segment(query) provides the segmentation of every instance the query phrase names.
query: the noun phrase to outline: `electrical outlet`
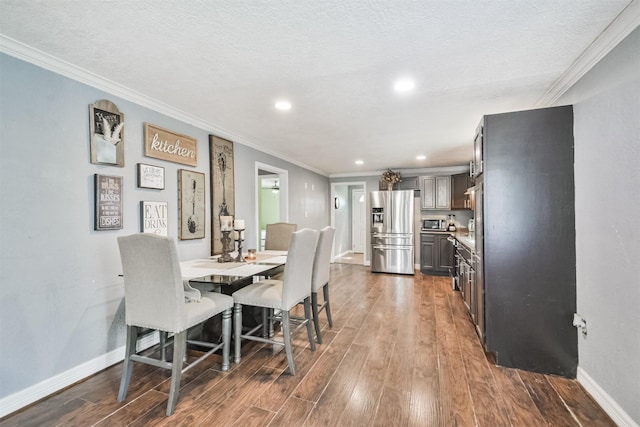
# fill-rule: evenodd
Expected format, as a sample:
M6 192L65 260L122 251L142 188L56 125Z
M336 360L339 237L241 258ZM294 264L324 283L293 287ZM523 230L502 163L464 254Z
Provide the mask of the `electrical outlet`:
M585 337L587 334L587 325L586 321L582 316L577 313L574 313L573 320L573 326L580 330Z

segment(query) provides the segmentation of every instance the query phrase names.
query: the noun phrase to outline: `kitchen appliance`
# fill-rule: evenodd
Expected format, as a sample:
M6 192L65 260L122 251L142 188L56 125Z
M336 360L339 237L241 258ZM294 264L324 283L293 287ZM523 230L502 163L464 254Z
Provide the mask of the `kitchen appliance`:
M447 226L445 219L435 218L422 218L422 230L441 231L445 231Z
M469 219L468 222L468 231L470 235L474 235L475 231L475 220L473 219Z
M414 262L414 193L412 189L408 191L372 191L370 195L371 217L371 272L408 274L415 275Z

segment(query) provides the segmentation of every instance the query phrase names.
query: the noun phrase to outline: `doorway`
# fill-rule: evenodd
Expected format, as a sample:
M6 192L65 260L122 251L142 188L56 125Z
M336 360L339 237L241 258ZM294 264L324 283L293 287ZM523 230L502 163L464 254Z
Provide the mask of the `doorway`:
M361 265L367 265L367 258L368 252L366 226L366 208L367 204L366 191L366 182L340 182L331 184L331 198L333 202L331 213L331 225L336 228L332 258L334 262L340 262L357 263Z
M288 170L257 162L255 164L255 206L257 207L256 224L256 247L264 250L264 241L266 224L278 222L289 222L288 193Z

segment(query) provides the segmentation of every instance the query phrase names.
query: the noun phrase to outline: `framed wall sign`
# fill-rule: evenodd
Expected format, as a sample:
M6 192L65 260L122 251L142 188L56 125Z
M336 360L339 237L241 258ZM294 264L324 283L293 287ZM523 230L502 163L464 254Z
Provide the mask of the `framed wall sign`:
M178 169L178 203L179 225L179 240L200 239L205 237L205 174L188 170Z
M160 201L141 201L140 206L141 212L140 216L141 220L141 232L146 233L150 233L164 236L168 236L168 203Z
M94 230L114 230L123 228L123 213L122 186L123 178L120 176L113 176L94 174L95 192L95 217Z
M92 164L104 164L124 167L124 116L115 104L107 100L100 100L89 106L91 146L90 152Z
M211 237L211 255L222 254L222 248L220 224L220 216L234 216L235 195L234 192L234 151L233 142L210 134L209 138L210 164L211 217L212 230Z
M163 190L165 187L164 167L153 166L147 164L137 163L137 187L142 188L158 189Z
M147 123L144 123L144 155L150 157L191 166L197 166L197 139L189 136L178 133Z

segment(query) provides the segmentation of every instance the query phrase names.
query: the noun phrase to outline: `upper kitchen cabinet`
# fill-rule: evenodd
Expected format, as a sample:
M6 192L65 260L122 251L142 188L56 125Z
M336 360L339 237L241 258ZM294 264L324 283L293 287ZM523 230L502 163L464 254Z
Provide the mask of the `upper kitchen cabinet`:
M417 176L413 177L402 177L402 180L394 185L394 190L419 190L419 180Z
M483 157L484 127L484 120L482 120L478 126L476 130L476 134L474 140L474 148L473 159L470 166L470 176L474 179L483 173L483 168L484 164Z
M463 173L459 174L451 175L451 184L452 188L451 195L451 210L458 210L471 209L471 204L469 196L467 193L468 188L472 187L471 179L468 173Z
M419 176L421 199L421 209L430 209L447 210L451 209L451 176Z

